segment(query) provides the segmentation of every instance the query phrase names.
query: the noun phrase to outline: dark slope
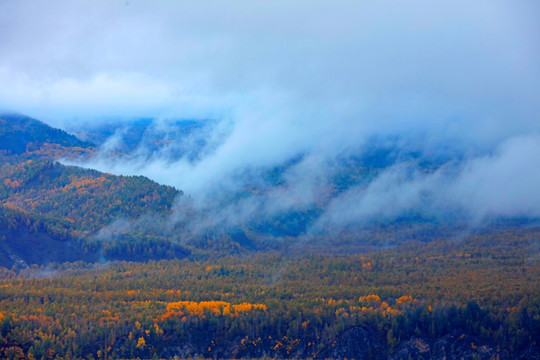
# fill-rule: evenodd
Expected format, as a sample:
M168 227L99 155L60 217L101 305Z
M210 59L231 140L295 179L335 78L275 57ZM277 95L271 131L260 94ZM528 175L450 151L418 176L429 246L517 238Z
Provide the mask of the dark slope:
M57 219L34 215L0 206L0 264L4 266L14 265L18 268L23 268L31 264L47 264L51 262L71 262L80 260L89 261L99 260L96 254L85 252L81 244L70 236L72 228L70 223Z

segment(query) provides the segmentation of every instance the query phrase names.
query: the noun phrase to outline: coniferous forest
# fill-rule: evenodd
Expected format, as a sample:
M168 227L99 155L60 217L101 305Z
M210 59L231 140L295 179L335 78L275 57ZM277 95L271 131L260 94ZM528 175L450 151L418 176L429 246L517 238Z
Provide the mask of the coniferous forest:
M340 255L263 253L246 256L225 256L218 259L192 259L151 261L143 263L120 261L99 265L80 262L32 266L19 271L4 269L0 286L2 316L2 352L4 358L168 358L172 357L237 358L405 358L441 358L459 355L468 358L532 358L538 354L538 337L540 326L538 289L540 281L538 263L531 258L530 241L538 236L538 229L464 238L460 243L450 244L440 241L361 255Z

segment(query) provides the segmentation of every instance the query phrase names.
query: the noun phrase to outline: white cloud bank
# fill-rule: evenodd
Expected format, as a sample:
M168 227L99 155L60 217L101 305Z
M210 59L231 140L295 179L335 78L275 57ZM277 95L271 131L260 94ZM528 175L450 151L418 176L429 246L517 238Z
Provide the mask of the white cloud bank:
M0 106L60 123L78 118L149 115L219 117L232 116L244 125L256 127L259 123L281 121L288 127L305 130L311 126L345 128L355 127L376 131L390 127L397 130L449 127L456 133L466 133L491 141L538 126L538 98L540 94L540 47L538 39L540 28L535 16L540 8L535 2L495 1L442 1L434 3L419 1L379 1L375 2L325 1L200 1L196 2L55 0L44 2L23 0L0 2L0 88Z
M373 220L396 218L411 213L429 217L438 217L452 215L465 216L472 225L492 216L513 217L540 217L540 134L511 138L499 146L493 154L470 159L458 167L449 164L432 173L421 172L403 164L399 164L386 170L366 186L352 188L331 201L325 213L319 221L319 226L332 225L348 225Z

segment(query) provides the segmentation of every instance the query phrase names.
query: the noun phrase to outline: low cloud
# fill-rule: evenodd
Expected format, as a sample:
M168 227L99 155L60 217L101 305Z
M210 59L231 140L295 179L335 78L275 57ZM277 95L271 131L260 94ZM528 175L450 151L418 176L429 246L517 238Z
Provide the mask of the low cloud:
M420 219L450 224L455 221L472 228L498 218L540 218L540 193L537 188L540 178L540 171L534 165L540 158L540 136L536 134L511 137L488 151L423 136L369 137L347 147L341 146L323 152L303 146L285 156L280 155L265 162L249 161L254 154L228 162L221 150L231 140L219 130L223 138L204 156L190 160L184 157L172 159L167 151L153 153L141 145L122 162L114 157L100 156L82 165L123 174L141 174L185 190L186 183L191 191L177 199L171 217L159 220L162 234L175 234L178 241L184 242L218 232L257 231L259 237L280 238L287 235L308 237L323 234L331 235L353 226L368 226L374 223L390 223L399 219ZM116 151L111 145L121 143L121 132L103 144L110 155ZM206 167L221 158L220 171ZM147 136L160 134L152 125ZM163 120L159 126L163 132L169 128ZM210 139L217 137L210 131L202 131ZM177 139L174 146L181 146L181 141Z
M392 220L400 217L413 215L441 219L458 217L465 219L473 225L493 217L521 217L540 218L540 192L537 186L540 182L540 170L534 165L540 158L540 136L535 134L507 139L490 154L466 159L460 162L448 162L434 172L426 172L419 169L416 163L401 163L386 169L367 185L357 186L341 194L330 202L326 211L319 221L319 226L343 226L377 220Z
M540 160L540 135L536 134L511 138L498 147L493 154L472 159L468 162L457 180L450 185L448 191L453 200L469 211L473 217L496 216L529 216L540 217L540 170L538 164Z

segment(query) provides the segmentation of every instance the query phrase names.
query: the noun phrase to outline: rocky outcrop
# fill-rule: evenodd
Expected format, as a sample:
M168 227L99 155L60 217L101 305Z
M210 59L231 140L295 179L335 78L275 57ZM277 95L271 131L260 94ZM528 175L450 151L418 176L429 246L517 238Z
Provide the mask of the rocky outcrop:
M539 348L531 346L524 354L510 354L505 350L499 350L495 344L488 344L473 336L468 335L458 329L438 339L430 340L418 337L412 337L408 340L401 342L394 350L389 349L385 340L380 337L375 331L366 328L356 327L343 332L317 354L316 359L372 359L405 360L413 359L424 360L471 360L540 359Z
M431 347L428 342L421 338L413 337L410 340L403 342L397 347L393 353L388 355L388 360L405 360L412 359L423 360L427 360L431 359Z
M219 341L200 333L191 332L188 336L180 338L171 338L160 344L153 344L158 353L150 352L148 348L133 348L130 353L121 354L128 358L150 358L156 355L160 358L204 358L225 359L229 358L242 359L262 358L281 359L312 359L316 360L333 359L380 360L512 360L540 360L540 351L537 345L532 344L524 351L518 354L512 354L494 344L483 342L474 336L465 334L462 330L457 329L437 339L431 339L415 336L400 342L394 349L389 348L385 337L375 330L367 327L353 327L342 332L316 353L315 347L298 344L298 346L284 346L270 337L247 340L239 337L229 340L223 338ZM118 351L126 343L124 338L118 342L114 350Z
M355 327L340 334L336 339L326 346L316 355L315 359L342 359L346 358L351 359L386 359L387 350L385 341L374 331L368 328Z
M504 359L510 358L506 352L499 352L491 346L479 342L477 338L469 336L458 330L456 330L435 341L433 347L431 359L444 359L448 360L469 359L487 360Z

